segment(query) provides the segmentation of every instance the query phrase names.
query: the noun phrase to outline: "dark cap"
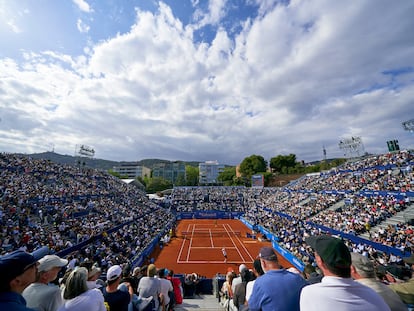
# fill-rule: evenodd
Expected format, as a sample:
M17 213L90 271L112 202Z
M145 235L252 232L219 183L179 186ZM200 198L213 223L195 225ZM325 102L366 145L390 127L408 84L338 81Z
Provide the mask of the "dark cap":
M348 248L341 239L336 238L328 235L318 235L306 238L305 242L313 248L328 266L337 268L342 269L350 267L352 261L350 252Z
M277 261L277 256L273 249L270 247L262 247L260 250L259 254L259 258L270 261Z
M0 257L0 277L1 275L0 281L2 285L8 283L16 277L22 274L29 268L33 266L37 262L34 256L24 251L20 250L17 250L10 253Z

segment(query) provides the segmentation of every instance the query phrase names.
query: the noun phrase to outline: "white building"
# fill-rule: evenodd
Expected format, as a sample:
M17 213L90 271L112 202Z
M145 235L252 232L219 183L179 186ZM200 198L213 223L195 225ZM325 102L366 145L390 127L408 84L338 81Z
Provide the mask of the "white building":
M220 173L224 170L225 166L218 163L218 161L207 161L203 163L199 163L199 183L200 185L213 184L217 184L219 183L217 179Z
M113 167L113 171L118 173L123 176L126 176L133 179L137 177L142 177L143 179L146 175L146 177L150 177L151 171L150 169L135 162L121 162L119 166L115 166Z

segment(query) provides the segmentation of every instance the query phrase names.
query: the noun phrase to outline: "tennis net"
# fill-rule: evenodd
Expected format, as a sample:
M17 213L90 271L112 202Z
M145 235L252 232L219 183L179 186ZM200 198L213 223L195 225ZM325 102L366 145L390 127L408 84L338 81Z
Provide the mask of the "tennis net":
M236 236L240 237L242 232L238 231L234 231L214 230L195 230L193 231L183 231L181 232L181 236L185 238L188 237L219 237Z

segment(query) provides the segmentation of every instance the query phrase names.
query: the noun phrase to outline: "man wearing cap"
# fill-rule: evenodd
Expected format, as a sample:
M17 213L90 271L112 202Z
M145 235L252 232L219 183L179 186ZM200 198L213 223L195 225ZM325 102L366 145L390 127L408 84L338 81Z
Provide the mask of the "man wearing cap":
M301 311L317 311L348 310L359 311L384 311L390 309L381 296L372 289L355 281L351 277L351 255L349 249L340 239L326 235L319 235L307 238L305 242L312 247L315 252L315 259L324 276L320 283L313 284L303 288L300 298L300 307Z
M252 293L248 301L249 310L254 311L260 311L258 310L269 311L280 310L299 311L299 299L302 288L306 285L306 281L299 275L282 269L278 262L277 255L271 247L264 247L260 249L259 256L262 268L265 274L255 280Z
M128 306L134 293L131 284L125 282L124 285L128 288L128 293L120 290L119 291L118 287L121 281L122 271L121 266L117 265L112 265L106 273L106 279L107 285L102 290L103 296L104 294L105 301L109 306L109 310L128 311Z
M398 283L394 283L390 285L389 285L391 289L397 293L400 296L404 303L412 305L414 305L414 276L412 275L411 279L405 282ZM402 259L406 264L411 266L411 269L413 273L414 267L414 255L413 253L410 257L406 257Z
M26 301L28 307L41 311L55 311L64 303L60 289L56 284L49 284L55 280L62 268L68 264L68 260L59 257L55 255L46 255L39 260L38 271L35 282L31 284L24 290L22 294Z
M0 257L0 310L15 311L34 311L26 306L26 302L21 294L25 288L35 281L37 269L37 261L32 255L20 250L15 251Z
M106 277L107 277L107 286L102 289L105 301L109 306L109 310L124 311L128 311L128 306L131 301L133 295L133 291L132 286L127 282L122 283L127 287L128 293L117 289L120 283L123 270L119 265L113 265L108 269Z
M376 275L374 265L372 261L368 258L358 253L353 252L351 255L352 261L351 270L351 274L352 278L358 282L371 288L379 294L384 300L388 305L392 311L407 311L407 307L396 293L386 285L380 282L376 279Z

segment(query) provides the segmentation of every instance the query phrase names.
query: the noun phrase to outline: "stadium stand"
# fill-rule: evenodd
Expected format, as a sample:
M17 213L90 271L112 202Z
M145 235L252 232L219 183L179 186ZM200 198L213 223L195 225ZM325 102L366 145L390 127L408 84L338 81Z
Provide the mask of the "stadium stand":
M67 258L75 265L90 261L95 263L105 272L108 267L117 263L127 263L133 267L147 263L152 250L178 219L194 217L238 217L250 228L272 241L274 248L282 254L297 268L302 271L305 265L314 263L313 252L304 242L305 237L324 232L342 237L351 250L368 256L381 265L401 264L403 257L413 253L414 175L412 170L414 155L412 151L400 151L348 161L342 166L323 173L311 174L294 181L282 188L208 187L175 187L163 205L149 199L141 189L123 183L118 179L98 170L57 164L44 160L37 160L14 154L0 154L0 222L1 230L0 253L4 254L17 249L35 253L54 253Z

